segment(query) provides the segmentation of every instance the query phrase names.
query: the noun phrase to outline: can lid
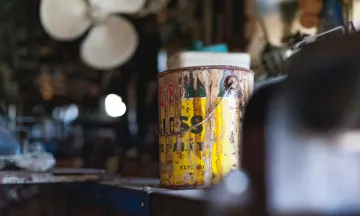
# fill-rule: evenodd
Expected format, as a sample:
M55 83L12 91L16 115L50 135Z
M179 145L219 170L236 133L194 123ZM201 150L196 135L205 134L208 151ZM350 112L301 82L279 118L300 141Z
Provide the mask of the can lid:
M186 51L184 52L180 52L168 58L167 63L167 68L170 69L195 66L210 65L229 65L247 68L249 69L251 61L249 53L228 53L206 52L196 52Z
M239 70L250 73L255 74L254 72L249 69L243 67L224 65L207 65L205 66L194 66L177 68L168 70L158 74L158 78L160 78L165 75L171 73L176 73L185 71L204 70L216 69L229 70Z

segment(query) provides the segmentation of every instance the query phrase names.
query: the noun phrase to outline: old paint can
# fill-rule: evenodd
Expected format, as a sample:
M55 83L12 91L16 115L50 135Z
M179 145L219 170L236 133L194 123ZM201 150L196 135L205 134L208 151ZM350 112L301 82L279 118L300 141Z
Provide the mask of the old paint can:
M227 66L196 66L169 70L158 75L159 87L158 91L159 101L160 178L160 186L168 188L197 188L206 187L218 183L230 170L239 169L240 163L241 120L246 102L248 101L253 91L254 81L254 72L244 68Z

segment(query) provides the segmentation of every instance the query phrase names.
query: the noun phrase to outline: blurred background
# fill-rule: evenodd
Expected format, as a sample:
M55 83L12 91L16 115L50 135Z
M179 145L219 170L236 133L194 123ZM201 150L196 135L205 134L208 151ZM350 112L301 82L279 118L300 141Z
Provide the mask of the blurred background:
M129 9L115 8L111 14L116 14L113 23L105 23L103 15L99 9L103 6L101 1L90 1L90 5L83 0L44 1L42 6L40 0L0 0L0 91L1 127L11 132L17 139L22 152L35 151L49 152L55 156L58 167L97 168L119 173L125 176L158 177L158 137L155 131L158 123L157 94L157 74L167 69L166 59L175 53L188 50L197 51L228 52L248 53L251 58L251 69L256 72L256 79L260 80L278 74L282 63L286 58L292 44L308 35L314 35L323 28L329 29L328 25L338 25L336 16L318 16L316 21L303 18L301 5L298 0L147 0L140 6L127 0ZM348 15L356 27L360 25L360 1L356 0L350 5L353 13ZM80 10L86 11L83 20L72 20ZM61 11L71 11L66 15L61 15ZM66 23L73 23L67 30ZM111 61L113 57L118 60Z

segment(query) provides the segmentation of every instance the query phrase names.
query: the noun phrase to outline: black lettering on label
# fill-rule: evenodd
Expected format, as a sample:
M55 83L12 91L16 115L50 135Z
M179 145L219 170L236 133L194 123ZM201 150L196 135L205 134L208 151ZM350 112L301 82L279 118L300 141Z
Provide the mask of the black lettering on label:
M199 150L202 150L203 142L197 142L198 146L199 146Z
M180 168L180 170L193 170L194 168L194 166L192 165L181 165ZM198 170L204 170L205 169L204 165L197 165L196 168Z
M194 151L193 150L193 145L194 147L195 143L190 143L186 145L185 144L184 142L179 143L181 144L174 143L173 145L169 144L166 145L166 148L172 150L172 152L177 152L178 150L178 144L180 148L180 152ZM165 144L161 144L160 143L159 148L160 153L164 153L165 151ZM203 142L196 142L196 145L198 145L198 149L195 149L196 152L196 150L200 151L202 150Z
M201 122L202 120L203 122L203 120L202 116L196 115L191 118L191 122L192 126L194 126ZM195 127L190 131L195 134L200 134L203 130L203 126L201 123L200 125Z
M164 144L160 144L160 153L163 153L164 151Z
M189 127L187 123L185 122L189 119L188 118L187 116L180 116L181 125L181 129L183 130L187 130Z
M174 133L175 132L175 128L174 123L175 125L174 121L174 117L170 117L169 119L170 123L170 133Z
M202 121L203 121L203 117L199 115L194 115L196 116L191 117L189 126L189 117L185 116L181 116L179 117L181 124L181 130L186 130L196 125ZM174 133L175 131L175 119L174 117L170 117L169 120L170 133ZM203 130L203 125L199 125L195 127L190 131L190 132L194 134L201 134ZM165 130L166 125L165 124L165 118L161 120L161 126L160 130L162 133L166 133Z
M199 170L204 170L204 165L198 165L195 167Z
M178 147L178 145L180 145L180 151L183 152L185 151L185 145L183 142L179 144L176 143L173 145L173 152L177 151Z
M191 165L184 165L180 166L180 169L183 170L192 170L193 168L193 166Z

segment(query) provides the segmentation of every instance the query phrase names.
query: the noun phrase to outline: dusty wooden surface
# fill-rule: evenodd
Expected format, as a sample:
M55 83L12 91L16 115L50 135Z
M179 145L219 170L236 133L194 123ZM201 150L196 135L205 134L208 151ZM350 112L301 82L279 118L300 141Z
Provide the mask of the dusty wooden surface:
M112 209L107 204L106 198L102 201L96 202L94 201L99 194L93 193L92 196L84 195L88 197L81 196L81 190L77 191L81 186L74 184L42 184L38 185L25 185L28 189L32 187L36 188L35 193L28 198L23 197L21 200L17 200L13 197L2 197L2 205L0 208L0 216L51 216L83 216L118 215L125 215L121 209ZM13 187L17 186L19 185L7 185L7 189ZM0 189L4 189L3 185ZM23 188L24 192L27 188Z

